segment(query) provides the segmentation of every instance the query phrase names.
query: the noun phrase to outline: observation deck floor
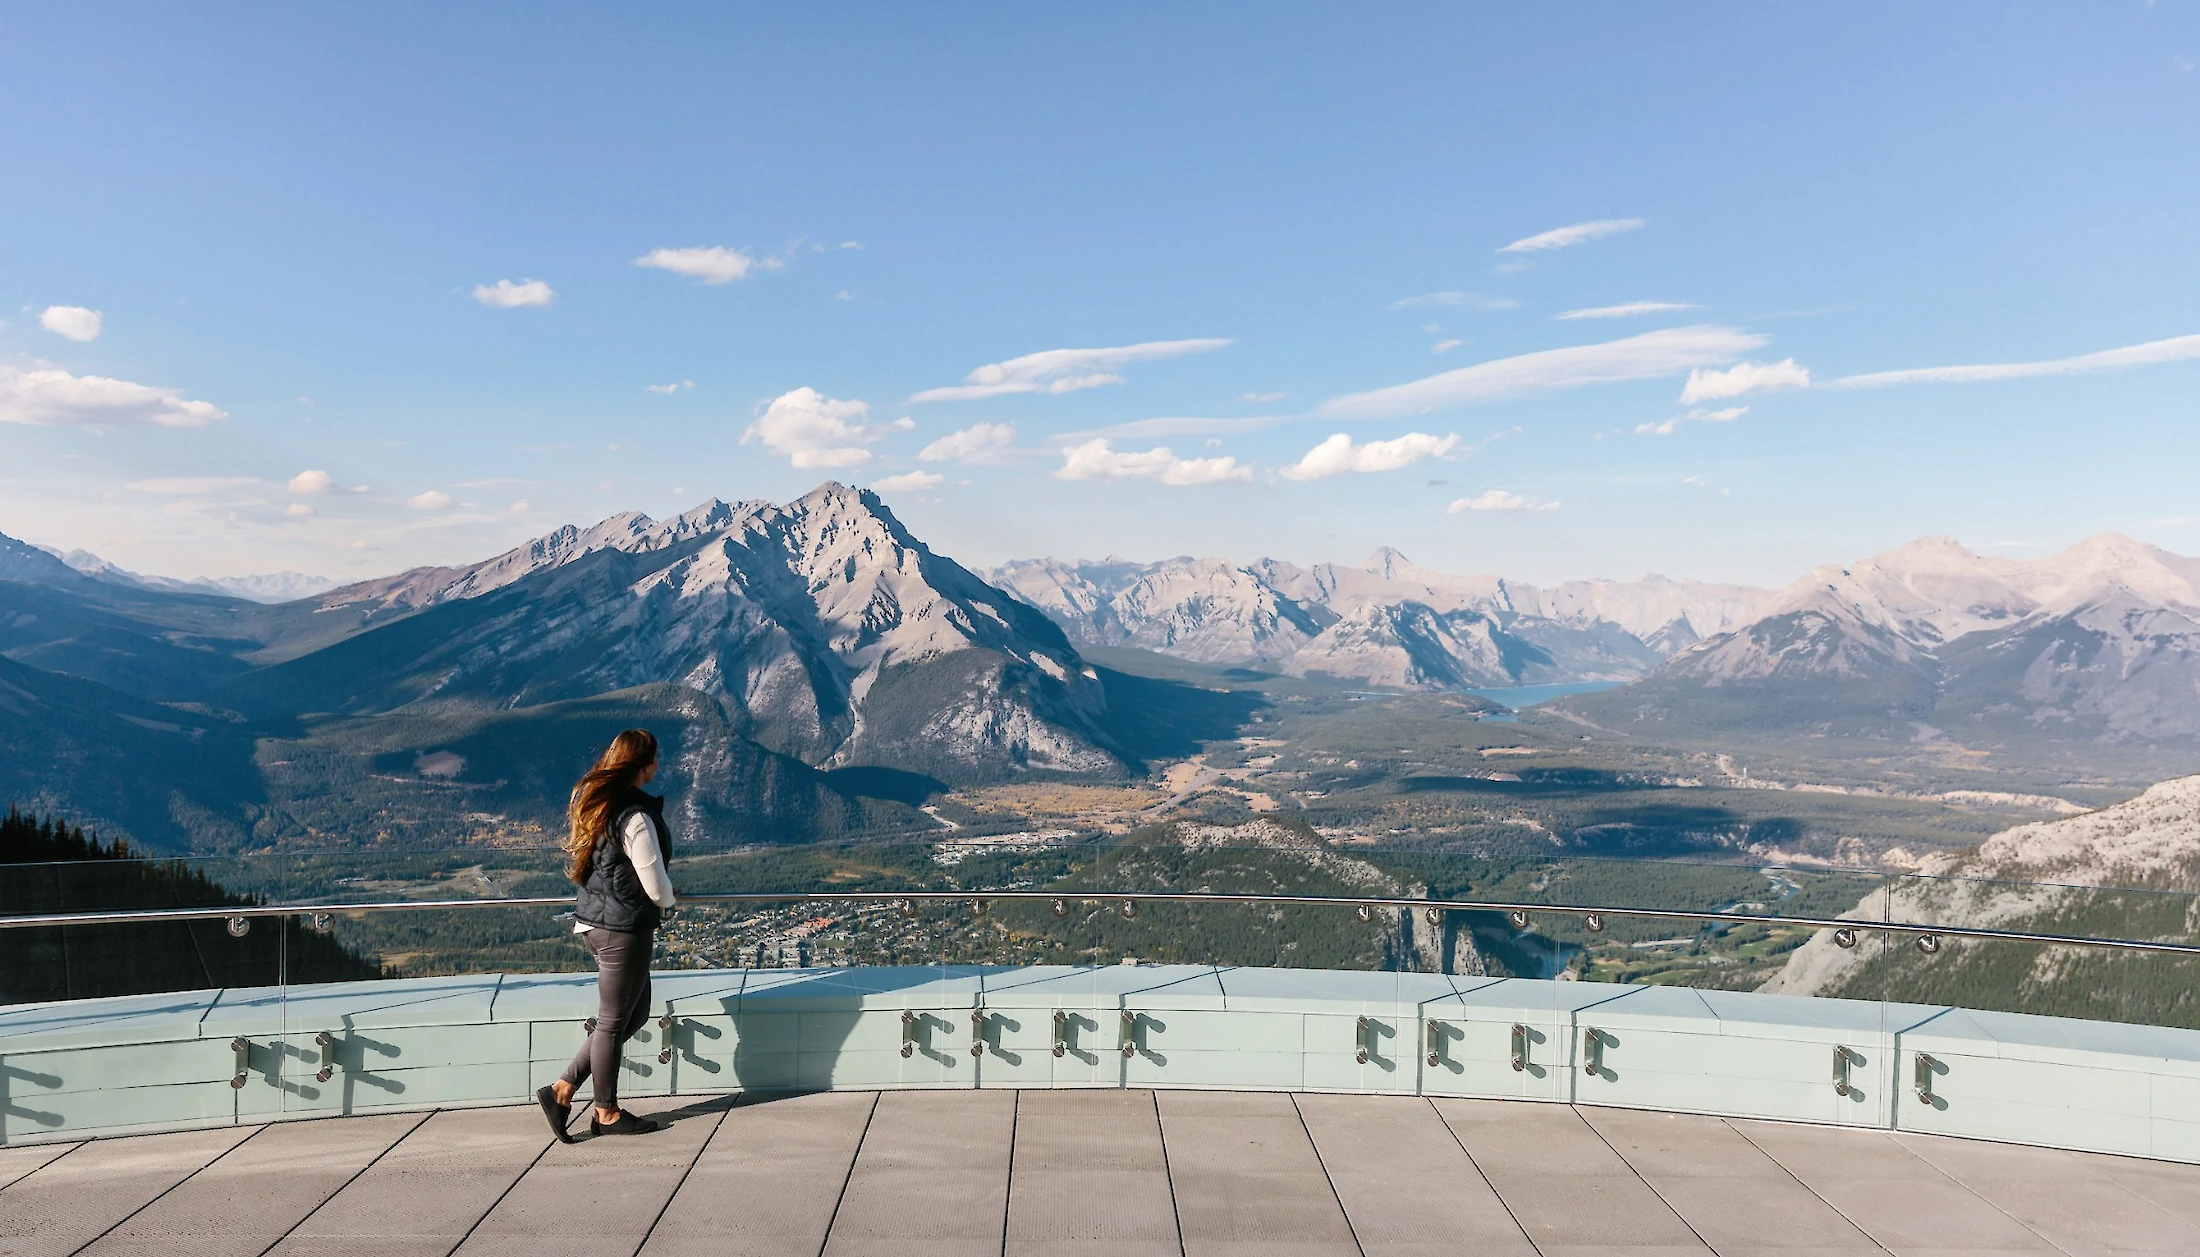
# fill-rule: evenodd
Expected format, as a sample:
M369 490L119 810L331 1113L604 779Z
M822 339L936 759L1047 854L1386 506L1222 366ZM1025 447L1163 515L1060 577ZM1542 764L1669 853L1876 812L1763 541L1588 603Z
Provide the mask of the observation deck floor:
M671 1118L671 1129L648 1137L590 1139L555 1145L532 1105L318 1120L0 1149L0 1253L339 1254L350 1257L462 1254L762 1254L810 1257L994 1255L1486 1255L1490 1257L1847 1257L1881 1253L1928 1257L2200 1252L2200 1167L1925 1136L1550 1104L1356 1095L1114 1090L945 1090L633 1101L634 1110Z

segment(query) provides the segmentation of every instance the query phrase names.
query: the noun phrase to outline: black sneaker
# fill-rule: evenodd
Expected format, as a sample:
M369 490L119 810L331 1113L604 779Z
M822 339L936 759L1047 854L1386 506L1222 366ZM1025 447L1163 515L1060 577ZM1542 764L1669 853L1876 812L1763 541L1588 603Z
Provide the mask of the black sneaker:
M546 1085L537 1091L536 1097L551 1127L554 1136L560 1143L571 1144L575 1141L568 1129L571 1105L557 1102L554 1088Z
M656 1132L663 1128L652 1119L641 1117L629 1111L622 1111L619 1117L608 1125L592 1116L590 1124L591 1133L596 1136L613 1135L636 1135Z

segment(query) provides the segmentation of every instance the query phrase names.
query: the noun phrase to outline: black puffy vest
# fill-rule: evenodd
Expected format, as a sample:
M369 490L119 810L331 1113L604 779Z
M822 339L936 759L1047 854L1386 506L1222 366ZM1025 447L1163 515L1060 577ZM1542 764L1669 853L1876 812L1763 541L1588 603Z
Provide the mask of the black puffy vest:
M597 838L588 875L577 891L574 917L583 924L616 932L635 933L653 930L662 920L662 910L649 898L625 850L622 835L627 818L636 810L648 815L659 846L660 858L669 872L671 839L663 818L664 798L635 789L623 796L610 811L611 821L606 831Z

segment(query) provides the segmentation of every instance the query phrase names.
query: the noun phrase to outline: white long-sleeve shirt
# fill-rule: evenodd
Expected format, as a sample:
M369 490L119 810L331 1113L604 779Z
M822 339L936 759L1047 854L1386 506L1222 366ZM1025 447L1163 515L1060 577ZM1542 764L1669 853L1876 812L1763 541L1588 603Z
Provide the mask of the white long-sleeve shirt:
M630 814L622 830L622 845L644 891L661 910L675 907L676 897L651 822L646 814L636 811ZM586 933L595 927L576 921L574 933Z

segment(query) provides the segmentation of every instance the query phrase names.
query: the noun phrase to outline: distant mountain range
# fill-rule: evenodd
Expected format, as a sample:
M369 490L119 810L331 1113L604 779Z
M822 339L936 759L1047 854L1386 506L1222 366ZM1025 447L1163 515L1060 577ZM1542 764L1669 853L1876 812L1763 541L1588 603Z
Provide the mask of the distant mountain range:
M1760 607L1748 622L1677 653L1651 677L1627 689L1565 699L1566 708L1601 722L1633 728L1864 735L1926 743L1945 737L1961 742L2141 743L2200 740L2200 563L2121 536L2100 534L2044 559L1983 558L1948 538L1925 538L1852 565L1816 568Z
M1024 560L992 569L987 578L1047 613L1080 644L1137 647L1200 662L1263 665L1294 675L1323 675L1405 689L1496 687L1580 680L1630 680L1648 673L1673 651L1741 624L1770 591L1651 577L1632 582L1577 581L1545 589L1495 576L1453 575L1417 566L1397 551L1384 547L1358 566L1323 564L1305 568L1270 558L1247 564L1184 557L1157 562Z
M35 547L0 540L0 791L153 841L224 845L314 837L372 819L328 804L341 790L370 794L429 752L450 751L433 786L477 787L481 809L514 807L550 825L571 779L620 722L655 720L677 734L670 765L688 807L722 834L798 839L873 822L948 782L987 781L1033 772L1115 778L1141 767L1143 742L1110 712L1108 682L1046 617L924 546L872 494L830 483L791 504L710 502L670 521L624 513L585 530L568 527L476 565L413 570L275 606L88 574ZM553 729L570 743L531 764L509 748L540 745ZM1171 685L1138 681L1142 704L1168 703ZM314 774L287 797L283 784L311 762Z
M1190 661L1410 691L1595 680L1632 684L1563 701L1577 719L1659 736L1861 736L1880 740L2200 745L2200 563L2119 537L2097 537L2042 561L1984 559L1945 539L1925 539L1858 564L1817 570L1783 591L1652 578L1549 586L1435 572L1385 548L1357 566L1191 559L1012 562L981 576L928 549L873 494L830 483L791 503L712 501L667 521L632 513L557 531L471 566L423 568L270 604L0 539L0 793L160 846L344 841L366 829L385 842L461 824L554 827L564 789L593 748L623 723L654 723L674 740L668 768L692 820L726 836L790 840L927 820L913 809L939 787L1031 777L1120 778L1234 732L1244 704L1193 684L1113 672L1082 653L1098 647L1146 649Z

